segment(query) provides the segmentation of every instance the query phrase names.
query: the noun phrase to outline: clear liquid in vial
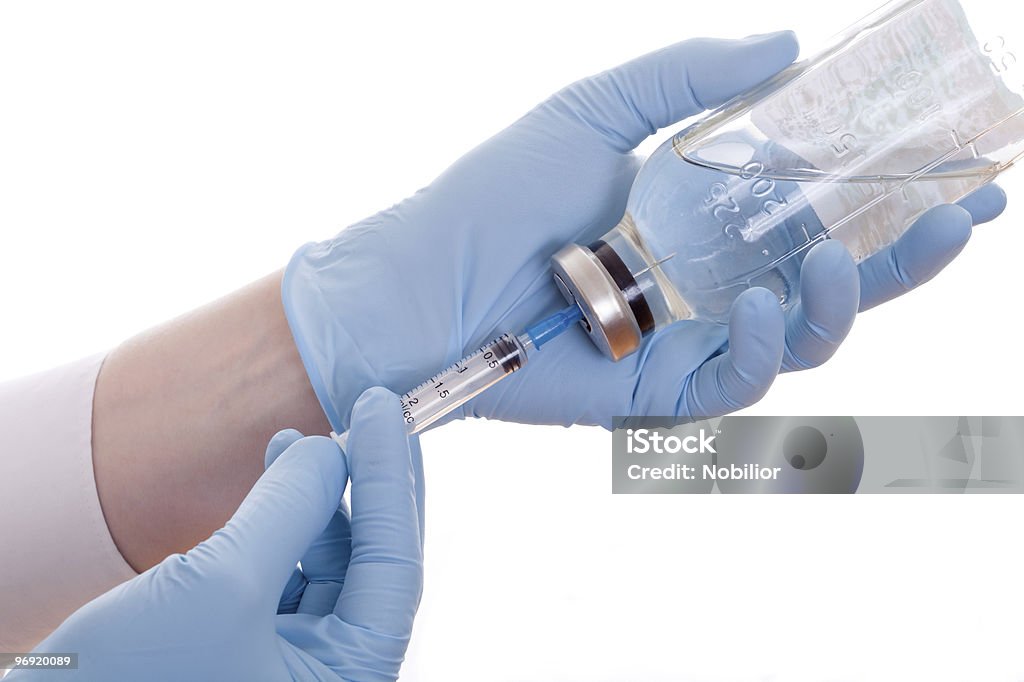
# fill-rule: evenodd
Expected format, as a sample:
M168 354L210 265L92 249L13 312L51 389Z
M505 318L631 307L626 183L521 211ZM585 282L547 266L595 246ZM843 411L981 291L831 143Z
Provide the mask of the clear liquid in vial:
M919 177L904 173L837 177L815 172L805 161L769 143L758 147L739 138L725 142L698 163L688 160L667 141L647 160L633 186L624 218L604 239L618 253L645 293L658 327L684 318L726 324L733 299L749 287L764 287L774 292L785 308L798 300L800 267L808 250L824 238L840 239L858 263L894 242L916 218L935 205L956 201L992 178L995 166L983 159L957 155Z

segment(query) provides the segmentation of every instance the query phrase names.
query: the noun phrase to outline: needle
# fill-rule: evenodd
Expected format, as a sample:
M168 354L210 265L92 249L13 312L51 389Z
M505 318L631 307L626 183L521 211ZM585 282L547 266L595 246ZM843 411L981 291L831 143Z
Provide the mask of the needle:
M676 256L675 252L655 262L649 266L645 268L634 274L634 277L636 277L644 274L666 262Z

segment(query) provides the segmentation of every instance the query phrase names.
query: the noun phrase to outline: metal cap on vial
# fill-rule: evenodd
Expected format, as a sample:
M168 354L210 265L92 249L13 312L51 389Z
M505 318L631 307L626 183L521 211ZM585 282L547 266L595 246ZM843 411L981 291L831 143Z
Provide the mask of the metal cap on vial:
M597 347L611 359L617 361L633 352L639 347L642 337L654 329L654 318L642 291L628 269L613 249L601 240L587 247L571 243L553 255L552 263L556 284L568 302L578 304L584 315L583 325Z

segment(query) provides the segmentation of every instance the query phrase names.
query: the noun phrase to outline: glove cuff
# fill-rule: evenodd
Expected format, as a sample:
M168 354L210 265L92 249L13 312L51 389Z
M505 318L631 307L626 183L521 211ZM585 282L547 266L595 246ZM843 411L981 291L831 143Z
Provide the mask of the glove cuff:
M328 297L318 283L317 273L322 267L323 250L320 243L311 242L299 248L288 263L282 279L281 293L284 312L297 349L315 394L333 430L338 433L347 430L352 405L365 389L377 384L375 374L353 338L341 325L324 323L338 318L338 310L328 302L340 300L337 295Z

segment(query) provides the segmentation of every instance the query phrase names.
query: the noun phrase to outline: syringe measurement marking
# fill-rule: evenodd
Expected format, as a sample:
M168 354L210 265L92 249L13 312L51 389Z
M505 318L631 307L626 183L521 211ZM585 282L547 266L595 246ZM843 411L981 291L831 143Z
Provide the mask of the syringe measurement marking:
M539 329L542 337L547 341L570 328L569 324L579 319L579 308L571 307L540 321L518 336L503 333L468 356L456 361L449 367L401 395L400 402L409 435L415 434L471 400L505 377L521 369L527 362L530 349L540 348L532 329ZM332 431L331 436L343 449L347 448L348 432L338 433ZM486 366L474 365L480 355ZM449 389L441 389L447 381Z
M488 361L488 367L493 370L499 363L494 357L493 351L488 350L488 345L484 345L471 355L459 360L443 371L436 374L401 396L401 403L404 418L406 423L411 425L416 422L416 416L413 412L413 407L419 404L419 399L415 395L425 390L428 385L436 391L439 399L446 400L451 394L448 389L440 390L444 383L443 379L453 373L459 375L469 369L469 364L478 356L483 354L484 359Z
M403 410L403 418L407 424L411 424L415 422L415 418L412 413L412 407L420 402L418 398L411 397L412 390L408 393L404 394L401 398L401 406Z

